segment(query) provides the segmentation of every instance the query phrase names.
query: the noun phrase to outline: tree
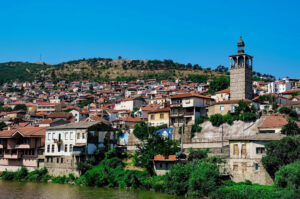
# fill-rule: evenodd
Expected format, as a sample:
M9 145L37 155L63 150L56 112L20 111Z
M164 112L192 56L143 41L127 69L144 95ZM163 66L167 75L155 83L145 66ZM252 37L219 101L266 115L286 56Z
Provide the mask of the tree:
M288 136L280 140L271 141L265 145L266 151L266 156L263 157L262 160L263 165L270 175L270 176L274 178L275 174L279 169L282 166L292 163L300 158L300 137L298 136L292 137Z
M0 123L0 130L4 130L2 129L7 126L2 120Z
M203 149L193 150L191 147L189 150L188 161L199 160L203 159L208 157L208 154L209 150L207 149Z
M219 65L215 70L215 71L220 72L228 72L228 67L222 66L224 65Z
M18 104L14 107L14 111L23 110L23 111L27 111L27 106L24 104Z
M279 188L286 188L290 190L299 190L300 186L300 161L299 161L280 167L280 169L276 172L275 177L275 186Z
M290 119L288 122L288 124L284 125L281 130L281 133L286 135L293 136L300 134L300 129L295 121L294 121Z
M217 127L224 123L223 115L219 114L213 114L215 115L211 115L209 119L213 126L217 126Z
M208 93L213 94L218 91L223 90L228 88L230 83L229 77L225 76L221 76L217 77L214 77L210 83L209 86Z
M162 155L172 155L178 152L180 149L177 142L169 139L170 138L165 138L157 133L156 131L161 128L163 128L166 126L154 127L149 127L144 123L142 122L137 124L134 128L133 133L142 143L136 145L137 149L134 156L135 165L140 166L146 168L149 172L149 173L153 174L153 164L151 160L155 157L154 156L159 154Z

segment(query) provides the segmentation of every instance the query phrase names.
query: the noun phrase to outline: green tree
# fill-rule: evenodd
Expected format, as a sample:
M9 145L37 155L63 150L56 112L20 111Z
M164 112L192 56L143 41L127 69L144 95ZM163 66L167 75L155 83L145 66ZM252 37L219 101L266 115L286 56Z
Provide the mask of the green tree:
M14 111L23 110L23 111L27 111L27 106L24 104L18 104L14 107Z
M140 166L146 168L149 172L149 173L153 174L153 165L152 160L154 156L159 154L162 155L172 155L178 152L180 149L177 142L169 139L170 138L165 138L157 133L156 131L161 128L165 128L165 126L155 127L149 127L144 123L138 123L134 128L133 133L142 143L136 145L137 149L134 155L134 161L136 166Z
M281 130L281 133L286 135L293 136L300 134L300 129L295 121L291 120L290 121L289 119L288 124L284 125Z
M2 120L0 123L0 130L4 130L2 129L7 126Z
M211 115L209 119L213 126L217 126L217 127L224 123L223 115L219 114L213 114L215 115Z
M279 188L286 188L290 190L299 190L300 186L300 161L298 161L281 167L280 168L276 173L275 176L275 186Z
M210 83L209 82L209 86L208 93L213 94L218 91L223 90L229 87L230 83L229 77L225 76L220 76L218 77L214 77Z
M262 160L264 167L268 172L273 179L277 170L282 166L292 163L300 158L300 137L298 136L290 137L292 136L288 136L279 140L271 141L265 145L266 151L266 156L263 157Z

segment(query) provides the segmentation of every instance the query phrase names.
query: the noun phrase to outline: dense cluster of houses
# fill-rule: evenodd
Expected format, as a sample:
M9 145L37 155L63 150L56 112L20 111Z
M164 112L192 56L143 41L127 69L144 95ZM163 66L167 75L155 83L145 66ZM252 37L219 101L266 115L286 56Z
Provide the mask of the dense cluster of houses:
M260 160L265 151L264 144L269 141L281 139L280 129L287 123L287 118L281 115L273 115L274 108L269 101L261 100L260 96L271 95L274 103L280 106L290 107L300 114L300 79L285 79L273 82L259 81L253 81L250 75L253 92L253 98L231 99L233 89L228 88L211 95L206 94L210 83L200 84L188 81L179 81L173 82L166 80L159 81L155 79L140 79L136 81L124 82L113 81L102 83L85 81L81 82L67 82L63 80L55 83L50 80L43 82L36 81L7 83L0 87L0 101L1 105L0 122L7 124L0 133L0 170L17 170L22 164L30 169L40 168L46 166L51 175L60 175L70 173L78 173L76 169L77 163L92 155L95 150L100 147L114 148L119 147L130 152L135 150L135 144L139 142L132 133L136 122L143 121L152 126L167 125L167 135L172 134L171 139L178 140L182 137L183 143L183 150L190 148L210 148L215 154L227 153L228 167L236 182L247 179L255 180L259 176L265 175ZM223 115L233 112L240 99L252 103L264 116L256 123L246 126L239 121L232 128L228 125L221 129L212 127L208 122L203 124L202 131L193 138L188 136L197 118L206 117L218 113ZM168 164L177 161L172 155L168 160L158 156L159 165L154 165L159 174L169 169ZM243 50L239 50L239 54L232 56L233 61L242 64L237 56L243 56L243 60L247 61L247 56L243 54ZM263 180L257 180L258 183L269 184L271 180L267 175ZM120 130L124 133L117 139L116 132ZM185 135L177 131L183 127ZM21 106L25 105L27 109L17 109ZM243 67L253 67L244 63ZM236 70L233 64L231 70Z

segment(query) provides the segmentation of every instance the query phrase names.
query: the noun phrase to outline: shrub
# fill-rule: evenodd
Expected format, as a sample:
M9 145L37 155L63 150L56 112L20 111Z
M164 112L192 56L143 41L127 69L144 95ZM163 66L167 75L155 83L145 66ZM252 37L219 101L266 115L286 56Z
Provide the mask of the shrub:
M230 125L232 124L235 119L234 118L231 114L227 114L223 116L223 121Z
M189 149L188 161L199 160L203 159L208 157L208 155L207 155L209 151L209 149L203 149L193 150L191 149L193 148Z
M69 178L64 175L64 176L53 177L52 180L53 183L56 183L63 184L67 183L71 180Z
M91 186L95 186L102 187L108 184L108 174L105 170L104 166L100 164L94 167L90 170L89 170L84 174L85 178L85 185Z
M281 107L278 111L282 114L289 114L291 111L291 109L287 107Z
M257 117L258 116L254 113L249 112L245 112L245 113L240 114L240 120L248 122L252 121L256 121Z
M26 167L22 166L21 169L16 172L15 175L14 179L19 181L25 179L28 174L28 169Z
M2 179L5 180L14 180L15 176L15 172L8 171L4 171L1 176Z
M215 115L211 115L209 119L213 126L217 126L217 127L224 123L223 116L220 114L213 114Z
M297 162L284 166L280 167L280 169L276 172L275 177L275 186L279 188L287 188L291 190L296 190L300 188L300 161L297 161Z
M45 177L49 174L47 174L47 170L45 167L41 169L36 169L33 171L29 172L25 179L29 181L40 182L45 180L49 178L50 177Z

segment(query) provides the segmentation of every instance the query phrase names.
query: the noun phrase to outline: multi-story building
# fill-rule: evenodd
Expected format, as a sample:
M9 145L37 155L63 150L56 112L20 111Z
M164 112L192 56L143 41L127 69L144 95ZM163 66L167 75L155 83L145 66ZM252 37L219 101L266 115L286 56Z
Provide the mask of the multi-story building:
M169 116L170 112L170 108L160 108L162 109L157 109L149 112L148 115L148 124L151 126L158 126L166 124L169 128L169 123L170 119Z
M115 110L128 110L133 111L134 108L138 108L142 107L143 103L144 105L144 100L140 98L137 98L133 97L131 98L127 98L121 99L121 101L115 105Z
M61 104L53 103L42 103L38 104L37 108L37 112L45 112L50 113L54 112L61 111Z
M205 117L207 116L207 112L205 107L211 105L214 100L209 97L201 95L194 93L183 93L185 94L181 94L175 95L171 97L170 112L170 124L175 126L188 125L193 125L195 121L195 119L201 117L201 116Z
M41 153L44 147L45 141L45 129L47 128L41 127L24 127L22 128L9 130L0 132L0 171L8 170L15 171L19 169L22 165L27 167L29 170L33 170L39 166L38 156L40 151Z
M46 133L45 150L45 165L51 175L64 175L68 173L74 173L75 175L79 175L77 169L77 162L84 160L88 157L93 155L94 151L98 148L108 147L113 149L115 141L115 130L106 124L98 121L93 122L83 122L71 123L63 125L52 127L47 129Z
M261 162L262 157L265 153L265 143L275 140L279 140L285 136L279 133L260 133L255 135L238 138L233 138L229 140L230 150L230 157L228 160L228 171L232 176L232 180L236 182L240 182L242 181L249 180L254 183L262 184L267 185L272 185L273 181L266 170L264 168Z

